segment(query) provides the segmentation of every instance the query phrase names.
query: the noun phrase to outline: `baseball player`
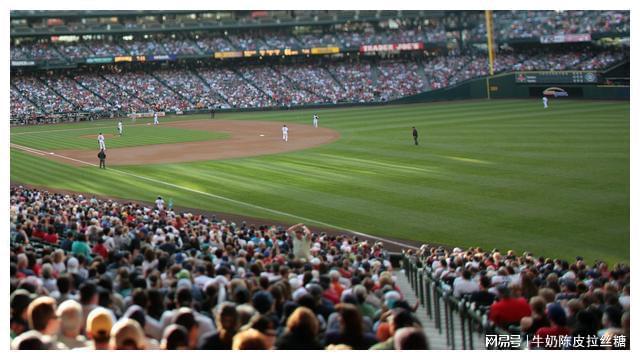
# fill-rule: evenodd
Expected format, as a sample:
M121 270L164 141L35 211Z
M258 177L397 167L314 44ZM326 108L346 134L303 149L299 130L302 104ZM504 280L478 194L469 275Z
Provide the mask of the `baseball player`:
M99 149L102 150L106 150L106 148L104 140L105 139L103 134L101 133L99 133L98 137Z
M118 121L117 129L118 131L119 136L122 136L123 134L123 125L122 121Z
M156 112L154 112L154 120L153 125L159 125L158 117L158 113Z
M317 128L318 126L318 116L319 115L315 114L313 116L313 124L314 128Z
M288 142L288 129L286 125L283 125L282 130L282 136L284 141L287 142Z
M543 96L542 101L543 101L543 105L545 109L548 108L548 98L545 96Z

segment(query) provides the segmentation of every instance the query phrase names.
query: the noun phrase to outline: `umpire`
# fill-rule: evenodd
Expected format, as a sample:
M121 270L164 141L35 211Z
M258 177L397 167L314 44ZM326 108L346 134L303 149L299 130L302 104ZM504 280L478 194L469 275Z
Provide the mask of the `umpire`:
M99 162L99 167L102 168L106 169L105 161L106 157L106 154L102 148L98 154Z
M418 132L416 128L414 127L412 127L412 133L415 145L417 146L418 144Z

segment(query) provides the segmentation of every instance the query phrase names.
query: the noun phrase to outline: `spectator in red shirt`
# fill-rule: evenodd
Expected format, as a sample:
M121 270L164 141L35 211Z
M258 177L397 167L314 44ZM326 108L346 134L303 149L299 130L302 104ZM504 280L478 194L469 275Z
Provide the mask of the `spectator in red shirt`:
M547 316L552 326L542 327L536 331L535 336L539 337L540 340L539 345L547 349L560 349L562 345L559 341L546 341L547 337L558 338L561 336L567 336L571 334L571 329L566 327L567 319L565 311L559 303L552 303L547 306Z
M497 287L499 295L499 300L490 307L489 318L498 326L506 329L509 325L518 325L520 321L523 317L531 315L531 309L526 299L521 297L517 298L512 298L510 289L505 284Z
M54 226L49 226L48 229L47 233L43 236L43 240L46 242L53 244L57 244L58 242L58 236L55 232L55 230Z
M108 255L108 250L104 244L104 242L105 242L103 238L99 238L97 243L96 243L92 249L92 253L99 255L104 259L107 259Z

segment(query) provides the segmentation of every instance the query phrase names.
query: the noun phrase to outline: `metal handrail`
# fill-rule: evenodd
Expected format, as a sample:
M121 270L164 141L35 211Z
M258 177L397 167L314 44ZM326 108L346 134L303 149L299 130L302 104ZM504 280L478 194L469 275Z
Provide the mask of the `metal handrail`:
M485 310L476 308L475 304L464 298L460 299L453 296L450 290L443 287L441 281L433 277L428 266L418 267L415 261L405 255L403 259L403 267L412 288L416 293L421 304L425 307L428 317L433 320L436 328L441 335L444 329L447 345L452 349L456 349L456 333L455 320L460 321L460 336L461 340L460 349L474 349L474 335L480 334L510 335L508 331L497 326L490 321ZM440 307L444 307L444 313Z

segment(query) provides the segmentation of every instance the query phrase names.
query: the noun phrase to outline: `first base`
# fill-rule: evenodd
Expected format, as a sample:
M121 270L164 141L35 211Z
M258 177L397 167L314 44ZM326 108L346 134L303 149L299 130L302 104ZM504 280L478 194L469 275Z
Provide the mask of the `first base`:
M264 137L264 134L260 134L261 137Z

